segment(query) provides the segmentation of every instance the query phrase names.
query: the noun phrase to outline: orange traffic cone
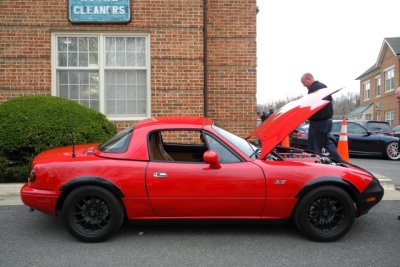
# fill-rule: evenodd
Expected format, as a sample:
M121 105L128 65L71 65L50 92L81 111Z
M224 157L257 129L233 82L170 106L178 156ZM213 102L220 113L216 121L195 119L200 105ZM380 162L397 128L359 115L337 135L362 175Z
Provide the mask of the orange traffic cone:
M348 142L347 126L347 122L346 119L343 119L340 133L340 136L337 149L339 153L343 160L349 162Z
M290 147L290 143L289 136L287 136L284 140L283 138L282 145L284 147Z

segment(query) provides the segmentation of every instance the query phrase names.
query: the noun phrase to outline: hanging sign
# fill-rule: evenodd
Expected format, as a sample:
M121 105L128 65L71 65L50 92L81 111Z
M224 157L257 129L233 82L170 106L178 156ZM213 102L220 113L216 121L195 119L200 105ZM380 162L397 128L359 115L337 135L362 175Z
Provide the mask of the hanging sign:
M131 18L130 5L130 0L69 0L69 18L70 22L75 23L120 23L129 22Z

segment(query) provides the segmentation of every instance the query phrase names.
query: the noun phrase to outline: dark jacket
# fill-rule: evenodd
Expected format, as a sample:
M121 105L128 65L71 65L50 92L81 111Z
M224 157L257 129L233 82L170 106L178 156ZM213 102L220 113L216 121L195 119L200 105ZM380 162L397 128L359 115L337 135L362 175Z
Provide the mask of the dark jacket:
M310 121L320 121L324 120L331 119L333 115L333 109L332 100L333 100L331 96L327 97L323 99L326 100L331 101L326 106L309 118ZM327 86L319 81L315 81L309 88L308 86L308 94L312 93L320 89L327 88Z
M263 111L261 117L260 117L262 122L263 122L270 116L268 115L264 112Z

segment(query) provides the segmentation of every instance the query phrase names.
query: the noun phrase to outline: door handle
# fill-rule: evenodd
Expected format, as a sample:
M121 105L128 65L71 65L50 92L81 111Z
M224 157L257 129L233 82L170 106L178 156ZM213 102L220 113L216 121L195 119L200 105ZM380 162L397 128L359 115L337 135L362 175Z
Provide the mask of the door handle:
M168 174L165 172L154 172L153 175L153 177L158 178L164 178L168 177Z

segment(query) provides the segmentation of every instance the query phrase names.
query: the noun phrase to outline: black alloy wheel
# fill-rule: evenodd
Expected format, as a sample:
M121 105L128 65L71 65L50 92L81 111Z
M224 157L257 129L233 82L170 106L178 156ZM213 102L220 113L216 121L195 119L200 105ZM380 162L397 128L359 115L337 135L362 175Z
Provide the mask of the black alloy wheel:
M355 218L355 208L351 197L343 189L333 186L323 186L310 191L305 197L300 200L296 208L294 216L295 222L299 230L310 239L318 241L327 242L337 240L346 234L352 226Z
M62 215L64 223L67 229L73 236L82 241L89 242L98 242L103 241L109 238L118 231L123 221L123 209L120 203L112 193L105 189L97 186L85 186L74 190L68 195L64 203Z

